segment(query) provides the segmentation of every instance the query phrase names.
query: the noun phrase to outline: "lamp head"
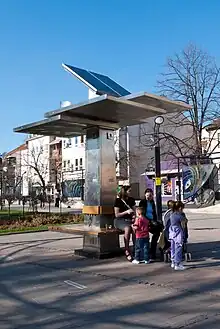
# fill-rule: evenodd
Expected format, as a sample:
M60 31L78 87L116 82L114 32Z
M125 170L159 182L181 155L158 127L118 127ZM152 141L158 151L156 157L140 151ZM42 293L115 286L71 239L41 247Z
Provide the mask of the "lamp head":
M156 125L160 125L163 124L164 120L164 117L162 116L157 116L154 120L154 121Z

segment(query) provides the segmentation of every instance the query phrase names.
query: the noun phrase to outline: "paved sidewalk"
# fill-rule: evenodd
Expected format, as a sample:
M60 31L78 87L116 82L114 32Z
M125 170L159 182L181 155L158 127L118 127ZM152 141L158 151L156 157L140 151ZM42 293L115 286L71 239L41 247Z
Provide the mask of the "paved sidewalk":
M15 235L0 238L1 257L0 286L0 309L1 329L32 329L36 328L45 329L77 328L118 329L150 329L175 328L204 329L208 326L213 329L220 329L220 280L219 276L220 264L220 220L216 217L202 218L197 215L190 215L190 239L192 243L189 247L193 254L193 261L187 264L188 268L185 272L175 272L166 264L159 262L147 265L134 265L127 262L124 257L105 260L86 259L74 256L73 249L81 247L82 237L73 235L50 232Z

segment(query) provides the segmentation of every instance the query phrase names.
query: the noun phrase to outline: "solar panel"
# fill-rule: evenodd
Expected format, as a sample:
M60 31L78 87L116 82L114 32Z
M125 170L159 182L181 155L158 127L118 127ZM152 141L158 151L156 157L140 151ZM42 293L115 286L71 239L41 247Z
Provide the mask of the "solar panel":
M107 76L90 71L89 72L94 75L105 84L107 85L113 90L118 93L119 96L126 96L132 93L130 93L130 92L114 81Z
M90 71L75 67L66 64L62 64L64 68L65 69L69 72L71 73L90 88L99 94L107 94L112 96L119 97L126 96L130 94L130 92L125 89L107 76Z

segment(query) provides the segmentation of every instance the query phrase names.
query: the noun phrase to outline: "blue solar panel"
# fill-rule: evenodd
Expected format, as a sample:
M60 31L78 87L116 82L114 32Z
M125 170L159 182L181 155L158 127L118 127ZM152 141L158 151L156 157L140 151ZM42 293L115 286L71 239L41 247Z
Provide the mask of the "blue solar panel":
M95 76L100 80L106 85L108 86L120 96L126 96L130 94L130 92L111 79L107 76L90 71L89 72Z
M87 85L88 86L92 86L98 93L111 95L117 97L125 96L130 94L130 92L125 89L121 86L108 77L91 71L89 71L75 67L65 64L65 68L73 74L79 78L84 80L84 81Z

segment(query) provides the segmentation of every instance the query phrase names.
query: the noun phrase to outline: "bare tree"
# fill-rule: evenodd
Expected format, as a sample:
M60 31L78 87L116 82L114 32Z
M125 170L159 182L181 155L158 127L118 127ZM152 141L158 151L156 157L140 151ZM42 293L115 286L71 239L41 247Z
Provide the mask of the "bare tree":
M128 179L130 175L128 171L131 171L136 167L138 159L138 155L129 147L129 141L126 139L129 138L130 140L130 135L127 135L127 128L122 128L120 132L119 131L115 132L114 140L115 144L116 154L115 159L116 171L121 180Z
M161 149L161 156L162 160L168 160L177 158L179 156L184 156L192 152L192 149L195 145L193 138L193 131L192 126L188 123L188 119L182 114L178 114L178 120L175 119L173 114L169 114L164 117L164 124L160 127L159 138ZM148 122L140 125L140 135L139 139L142 146L142 154L144 151L147 155L148 166L154 163L154 153L153 151L156 140L154 133L155 124L153 119L149 119Z
M158 83L158 89L161 94L175 100L178 100L186 102L192 105L192 109L184 113L185 119L183 121L183 114L176 114L169 117L169 126L174 126L178 129L181 127L191 127L192 129L191 141L189 135L188 140L180 139L172 134L167 133L168 129L163 133L163 137L173 143L180 153L181 154L182 145L186 151L190 141L190 152L198 155L202 154L202 140L203 130L206 125L220 116L219 104L220 98L220 70L217 66L214 59L204 51L191 44L184 49L180 54L175 54L173 58L168 58L166 68L166 72L161 75L161 78ZM206 151L209 152L211 141L211 139L206 147Z
M25 157L23 161L27 167L28 175L30 180L35 183L39 185L43 193L46 193L46 179L48 175L49 171L49 159L45 156L44 151L43 145L39 145L28 150L27 156Z

